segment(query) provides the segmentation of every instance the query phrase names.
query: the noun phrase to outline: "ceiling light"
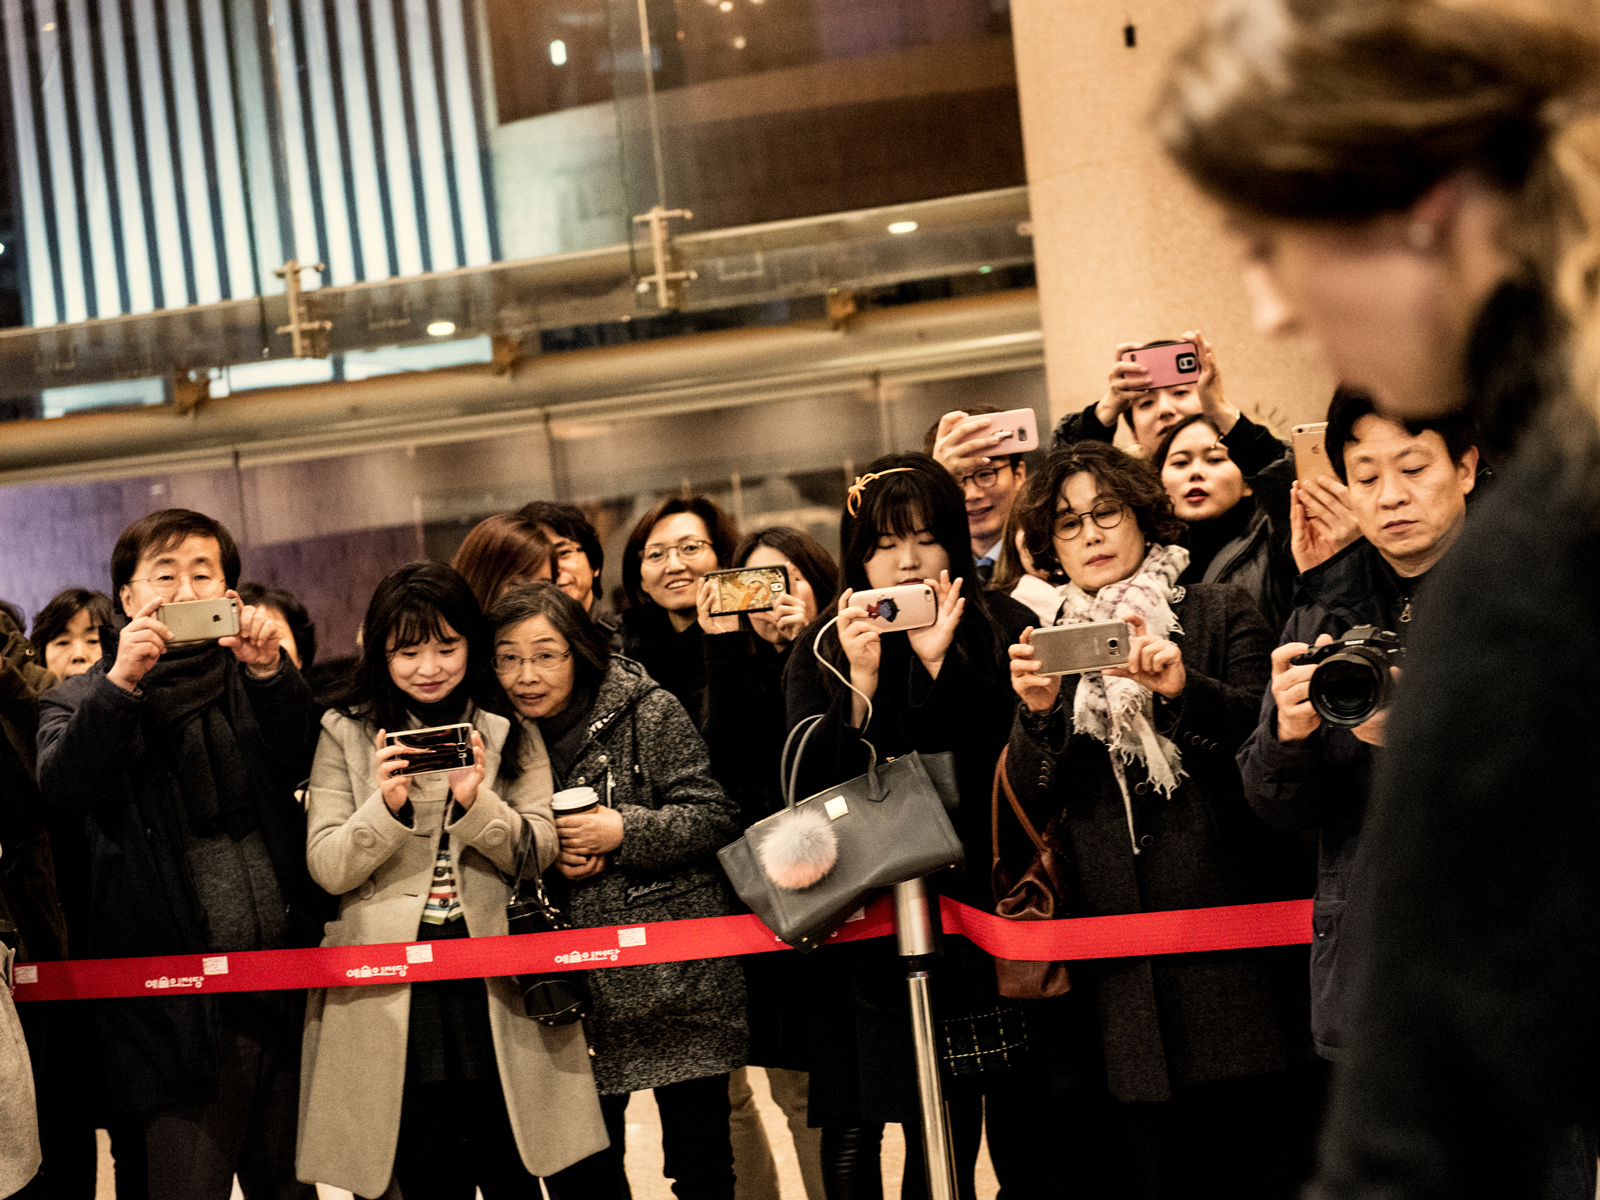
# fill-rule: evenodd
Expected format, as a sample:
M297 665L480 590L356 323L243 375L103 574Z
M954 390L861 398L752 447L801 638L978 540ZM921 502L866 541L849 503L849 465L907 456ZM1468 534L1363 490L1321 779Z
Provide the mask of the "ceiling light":
M562 40L558 39L552 41L549 45L549 53L552 64L556 66L565 65L568 60L568 53L566 43Z
M738 50L742 50L746 48L747 42L746 38L742 36L734 38L733 47Z
M911 220L891 222L887 227L889 233L895 235L901 235L913 233L918 229L918 222Z
M446 320L438 320L428 324L425 331L431 336L440 338L449 336L455 333L457 328L454 322Z
M731 12L734 6L733 5L732 0L721 0L721 2L718 6L723 13Z

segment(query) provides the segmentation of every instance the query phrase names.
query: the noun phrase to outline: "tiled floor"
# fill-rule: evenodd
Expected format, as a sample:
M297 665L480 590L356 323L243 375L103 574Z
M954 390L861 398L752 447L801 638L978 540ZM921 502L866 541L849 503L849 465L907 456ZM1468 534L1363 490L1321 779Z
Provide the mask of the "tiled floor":
M672 1200L670 1186L661 1174L662 1164L659 1121L652 1094L646 1092L635 1095L627 1111L628 1173L635 1200ZM764 1072L751 1068L751 1081L778 1167L782 1200L806 1200L793 1149L781 1112L771 1101ZM898 1200L900 1175L904 1158L904 1143L898 1126L889 1126L884 1143L885 1200ZM111 1163L108 1139L102 1130L100 1137L100 1168L97 1200L115 1200L111 1179ZM978 1200L994 1200L998 1190L985 1146L980 1153L977 1175ZM319 1188L321 1200L350 1200L350 1193L323 1186ZM243 1200L236 1184L234 1200Z

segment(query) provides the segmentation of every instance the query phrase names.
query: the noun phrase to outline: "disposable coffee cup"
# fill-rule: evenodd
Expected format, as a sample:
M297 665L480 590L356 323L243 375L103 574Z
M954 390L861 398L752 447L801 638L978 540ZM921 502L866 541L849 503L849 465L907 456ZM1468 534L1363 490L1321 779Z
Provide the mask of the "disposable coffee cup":
M600 806L599 796L594 788L585 786L566 789L554 793L551 802L555 817L580 815L594 810Z

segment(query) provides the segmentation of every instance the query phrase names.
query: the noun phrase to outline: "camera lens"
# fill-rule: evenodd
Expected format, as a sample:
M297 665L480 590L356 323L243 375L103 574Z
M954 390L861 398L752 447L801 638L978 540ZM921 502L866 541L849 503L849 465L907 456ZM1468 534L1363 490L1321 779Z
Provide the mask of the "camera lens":
M1388 665L1386 656L1370 648L1354 646L1332 655L1317 667L1310 681L1310 699L1315 710L1323 721L1335 726L1353 728L1371 718L1387 700Z
M1107 648L1113 651L1117 649L1120 641L1114 637L1107 639Z

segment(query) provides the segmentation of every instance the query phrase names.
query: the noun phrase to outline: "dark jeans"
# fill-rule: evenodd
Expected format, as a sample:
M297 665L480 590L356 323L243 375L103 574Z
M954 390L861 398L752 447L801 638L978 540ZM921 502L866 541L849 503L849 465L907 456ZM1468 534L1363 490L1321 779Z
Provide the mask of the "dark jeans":
M246 1200L316 1200L315 1187L295 1181L295 1162L301 1029L246 994L219 1005L216 1093L205 1103L174 1105L145 1114L144 1127L150 1195L167 1200L229 1200L236 1173Z
M727 1074L723 1074L655 1088L654 1093L661 1119L665 1175L672 1180L672 1192L680 1200L733 1200L735 1183L729 1124L730 1110ZM611 1143L608 1148L546 1179L551 1200L632 1200L624 1168L626 1094L600 1096L601 1105Z
M1328 1065L1320 1060L1300 1067L1177 1088L1170 1100L1118 1105L1135 1148L1126 1195L1147 1200L1186 1200L1224 1190L1231 1200L1294 1200L1313 1172L1315 1143L1326 1091Z
M31 1187L55 1200L93 1200L95 1195L98 1153L96 1138L96 1109L79 1051L84 1041L85 1013L69 1001L24 1004L17 1006L30 1057L36 1091L42 1166Z
M404 1200L472 1200L478 1188L486 1200L540 1200L539 1183L522 1165L499 1079L406 1084L394 1170Z

